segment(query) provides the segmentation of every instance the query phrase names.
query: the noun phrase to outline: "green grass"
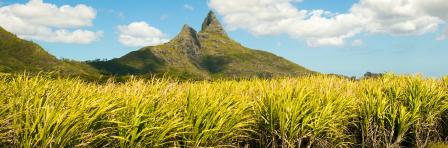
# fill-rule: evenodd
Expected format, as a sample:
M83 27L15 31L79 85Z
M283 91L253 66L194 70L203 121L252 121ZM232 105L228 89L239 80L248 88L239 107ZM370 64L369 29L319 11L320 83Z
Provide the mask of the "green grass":
M448 147L448 144L446 143L432 143L434 144L430 144L429 147L430 148L444 148Z
M125 82L94 83L72 78L57 78L45 75L32 76L24 75L0 75L0 147L183 147L312 147L433 147L442 146L447 137L448 97L448 77L440 79L428 79L417 76L398 76L390 75L380 78L352 81L332 76L312 76L300 78L289 78L266 80L262 79L182 82L169 79L143 79L131 78Z

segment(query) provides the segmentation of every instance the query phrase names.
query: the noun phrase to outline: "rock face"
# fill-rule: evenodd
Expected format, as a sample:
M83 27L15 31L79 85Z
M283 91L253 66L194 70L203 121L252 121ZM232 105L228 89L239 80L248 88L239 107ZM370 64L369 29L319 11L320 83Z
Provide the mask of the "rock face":
M294 76L310 74L314 72L308 70L283 58L277 56L267 52L246 48L229 37L219 22L216 16L213 12L209 12L202 25L202 29L199 33L187 25L185 25L177 36L169 42L158 46L145 47L139 50L130 53L120 58L111 60L104 63L89 63L107 74L123 75L132 74L165 74L192 79L232 78L263 77L288 76Z
M204 21L202 25L202 28L201 33L206 33L219 34L227 36L226 32L225 31L214 13L211 11L210 11Z
M201 53L200 49L201 47L200 41L199 41L197 33L194 29L187 25L184 25L184 26L181 31L171 42L171 44L175 44L179 49L184 50L184 54L186 54L193 58L198 57Z

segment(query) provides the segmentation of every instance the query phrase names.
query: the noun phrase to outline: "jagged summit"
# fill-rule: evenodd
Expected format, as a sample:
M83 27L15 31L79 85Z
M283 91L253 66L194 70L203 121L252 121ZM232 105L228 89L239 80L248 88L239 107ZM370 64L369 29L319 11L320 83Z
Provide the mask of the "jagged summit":
M185 25L177 36L168 43L157 46L149 46L137 51L132 52L120 58L109 61L96 63L90 63L107 74L121 75L132 74L165 74L190 79L197 79L246 78L257 77L268 78L280 76L297 76L315 73L294 63L270 53L245 47L228 36L214 13L210 11L204 21L200 32L196 32L192 27Z
M167 43L155 46L148 46L136 51L131 52L119 58L106 61L89 61L85 63L65 61L61 61L48 53L38 45L32 42L20 39L0 27L0 72L17 72L26 70L27 72L52 71L60 71L63 73L98 77L102 74L111 75L146 75L171 76L183 79L217 79L250 78L255 77L268 78L284 76L298 76L316 73L301 66L270 53L258 50L254 50L246 47L231 39L226 33L213 12L209 12L208 17L203 21L202 29L199 33L188 25L184 25L181 31L174 39Z
M185 24L180 32L171 42L174 42L184 44L191 44L196 47L200 47L201 46L199 40L198 41L197 31L191 27L189 25Z
M226 33L216 16L213 11L210 11L204 21L202 25L202 28L201 33L214 33L226 35Z
M182 28L178 35L177 35L175 39L178 38L185 38L196 37L197 35L197 31L193 28L186 24L182 27Z
M196 56L200 54L201 43L200 42L197 35L197 31L193 29L193 28L186 24L185 24L180 32L170 43L175 45L176 47L177 48L182 50L187 54L191 55L192 56Z

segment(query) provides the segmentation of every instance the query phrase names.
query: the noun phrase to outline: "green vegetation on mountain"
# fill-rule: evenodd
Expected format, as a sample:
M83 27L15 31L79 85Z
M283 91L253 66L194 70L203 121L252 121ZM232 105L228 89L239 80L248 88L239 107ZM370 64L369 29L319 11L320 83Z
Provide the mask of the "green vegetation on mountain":
M162 45L143 48L137 51L132 52L120 58L107 61L90 61L89 64L97 68L105 74L119 75L138 74L165 74L178 77L185 77L195 79L228 78L237 78L260 77L267 78L281 76L294 76L305 75L315 73L285 59L264 51L254 50L245 47L228 37L213 12L210 12L204 21L201 32L197 32L192 28L187 25L184 26L179 34L171 41Z
M81 62L66 60L59 60L55 57L51 55L42 48L38 44L18 38L18 37L0 27L0 72L5 73L12 73L21 72L25 71L33 73L40 72L57 72L64 75L96 76L94 77L98 77L99 73L96 69L89 65Z
M210 12L202 25L202 29L199 33L187 25L183 27L181 32L173 39L169 42L158 46L145 47L139 50L130 53L120 58L104 61L97 60L95 61L81 62L66 60L60 60L48 53L38 45L30 41L23 40L1 28L0 29L0 72L7 73L14 73L26 71L31 73L44 72L56 72L63 75L71 75L97 77L104 75L124 76L129 75L153 76L154 75L175 77L183 79L203 79L226 78L244 78L255 77L268 78L280 76L295 76L306 75L315 73L283 58L267 52L247 48L233 40L228 36L217 19L213 12Z
M0 72L6 72L25 71L23 70L32 71L42 71L55 70L60 68L60 61L53 56L49 54L43 49L38 45L32 42L23 40L18 38L14 35L8 32L2 28L0 28Z

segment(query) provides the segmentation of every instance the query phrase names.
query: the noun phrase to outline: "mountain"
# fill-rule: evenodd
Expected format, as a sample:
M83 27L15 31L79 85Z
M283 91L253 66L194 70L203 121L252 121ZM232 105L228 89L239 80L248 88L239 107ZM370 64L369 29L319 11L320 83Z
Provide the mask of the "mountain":
M294 76L305 75L315 73L301 66L268 52L250 49L240 44L229 37L221 25L213 12L210 12L204 21L200 32L196 31L188 25L184 25L180 33L173 39L167 43L157 46L145 47L119 58L106 61L92 61L88 63L106 74L118 75L139 74L166 74L172 76L199 79L224 78L236 78L259 77L266 78L280 76Z
M5 72L21 71L25 70L32 71L43 71L50 70L56 68L60 65L60 61L53 56L49 54L43 49L38 45L32 42L23 40L18 38L14 35L8 32L2 28L0 28L0 71Z
M51 55L38 45L30 41L23 40L19 38L15 35L11 33L0 27L0 72L7 73L21 72L25 71L30 72L59 72L63 74L72 75L90 75L99 74L98 71L89 65L80 62L64 60L59 60L55 57Z
M59 74L89 76L97 77L102 74L119 76L130 75L165 75L189 79L239 78L258 77L268 78L279 76L296 76L316 73L276 55L263 51L250 49L240 44L229 37L221 25L213 12L210 12L204 21L200 32L196 31L188 25L184 25L179 34L169 42L158 46L148 46L119 58L106 61L98 61L81 62L64 60L60 60L50 54L38 45L30 41L23 40L0 27L0 73L10 73L27 71L28 72L58 72Z

